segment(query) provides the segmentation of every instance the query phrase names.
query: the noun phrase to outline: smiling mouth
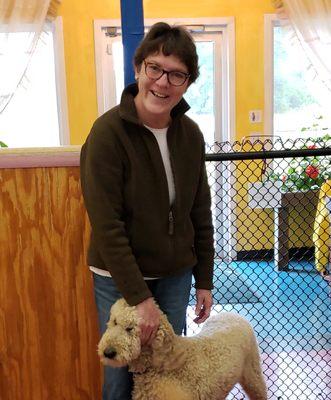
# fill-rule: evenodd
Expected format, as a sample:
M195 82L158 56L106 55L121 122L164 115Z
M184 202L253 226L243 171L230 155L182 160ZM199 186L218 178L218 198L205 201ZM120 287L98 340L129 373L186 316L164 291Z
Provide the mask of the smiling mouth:
M161 99L165 99L169 97L168 95L164 95L162 94L151 90L151 93L156 97Z

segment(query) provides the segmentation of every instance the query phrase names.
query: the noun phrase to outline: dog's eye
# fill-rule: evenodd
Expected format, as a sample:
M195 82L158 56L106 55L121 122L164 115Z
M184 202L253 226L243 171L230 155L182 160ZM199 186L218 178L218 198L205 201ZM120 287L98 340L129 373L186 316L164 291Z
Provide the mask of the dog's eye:
M133 329L133 327L127 327L126 330L127 332L131 332Z

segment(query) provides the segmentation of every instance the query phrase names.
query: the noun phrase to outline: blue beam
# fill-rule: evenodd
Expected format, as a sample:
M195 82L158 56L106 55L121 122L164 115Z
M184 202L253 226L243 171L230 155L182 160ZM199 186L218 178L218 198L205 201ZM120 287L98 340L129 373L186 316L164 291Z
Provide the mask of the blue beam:
M122 37L124 56L124 80L125 86L135 81L134 76L133 59L134 53L138 45L141 41L144 35L143 0L121 0L121 15Z

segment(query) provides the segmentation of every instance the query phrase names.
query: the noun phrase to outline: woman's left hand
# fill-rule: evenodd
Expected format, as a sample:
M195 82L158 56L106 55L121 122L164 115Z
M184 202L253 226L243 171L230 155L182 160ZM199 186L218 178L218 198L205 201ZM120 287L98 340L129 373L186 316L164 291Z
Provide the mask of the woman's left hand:
M331 274L324 274L326 275L322 275L323 279L329 282L331 282Z
M210 316L211 308L213 303L212 294L210 290L202 289L197 289L196 291L197 305L196 303L195 314L197 316L194 320L194 322L198 324L202 323Z

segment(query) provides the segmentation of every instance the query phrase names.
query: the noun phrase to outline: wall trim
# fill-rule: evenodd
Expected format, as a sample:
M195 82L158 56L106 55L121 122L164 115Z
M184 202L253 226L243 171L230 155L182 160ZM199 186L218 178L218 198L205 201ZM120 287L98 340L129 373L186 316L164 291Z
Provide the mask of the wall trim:
M25 168L50 167L57 167L80 166L80 156L81 146L75 146L46 147L37 148L0 148L0 169Z
M269 261L274 260L274 249L250 250L242 250L237 252L237 261ZM289 258L294 261L299 260L314 260L314 247L305 247L295 248L289 248Z

